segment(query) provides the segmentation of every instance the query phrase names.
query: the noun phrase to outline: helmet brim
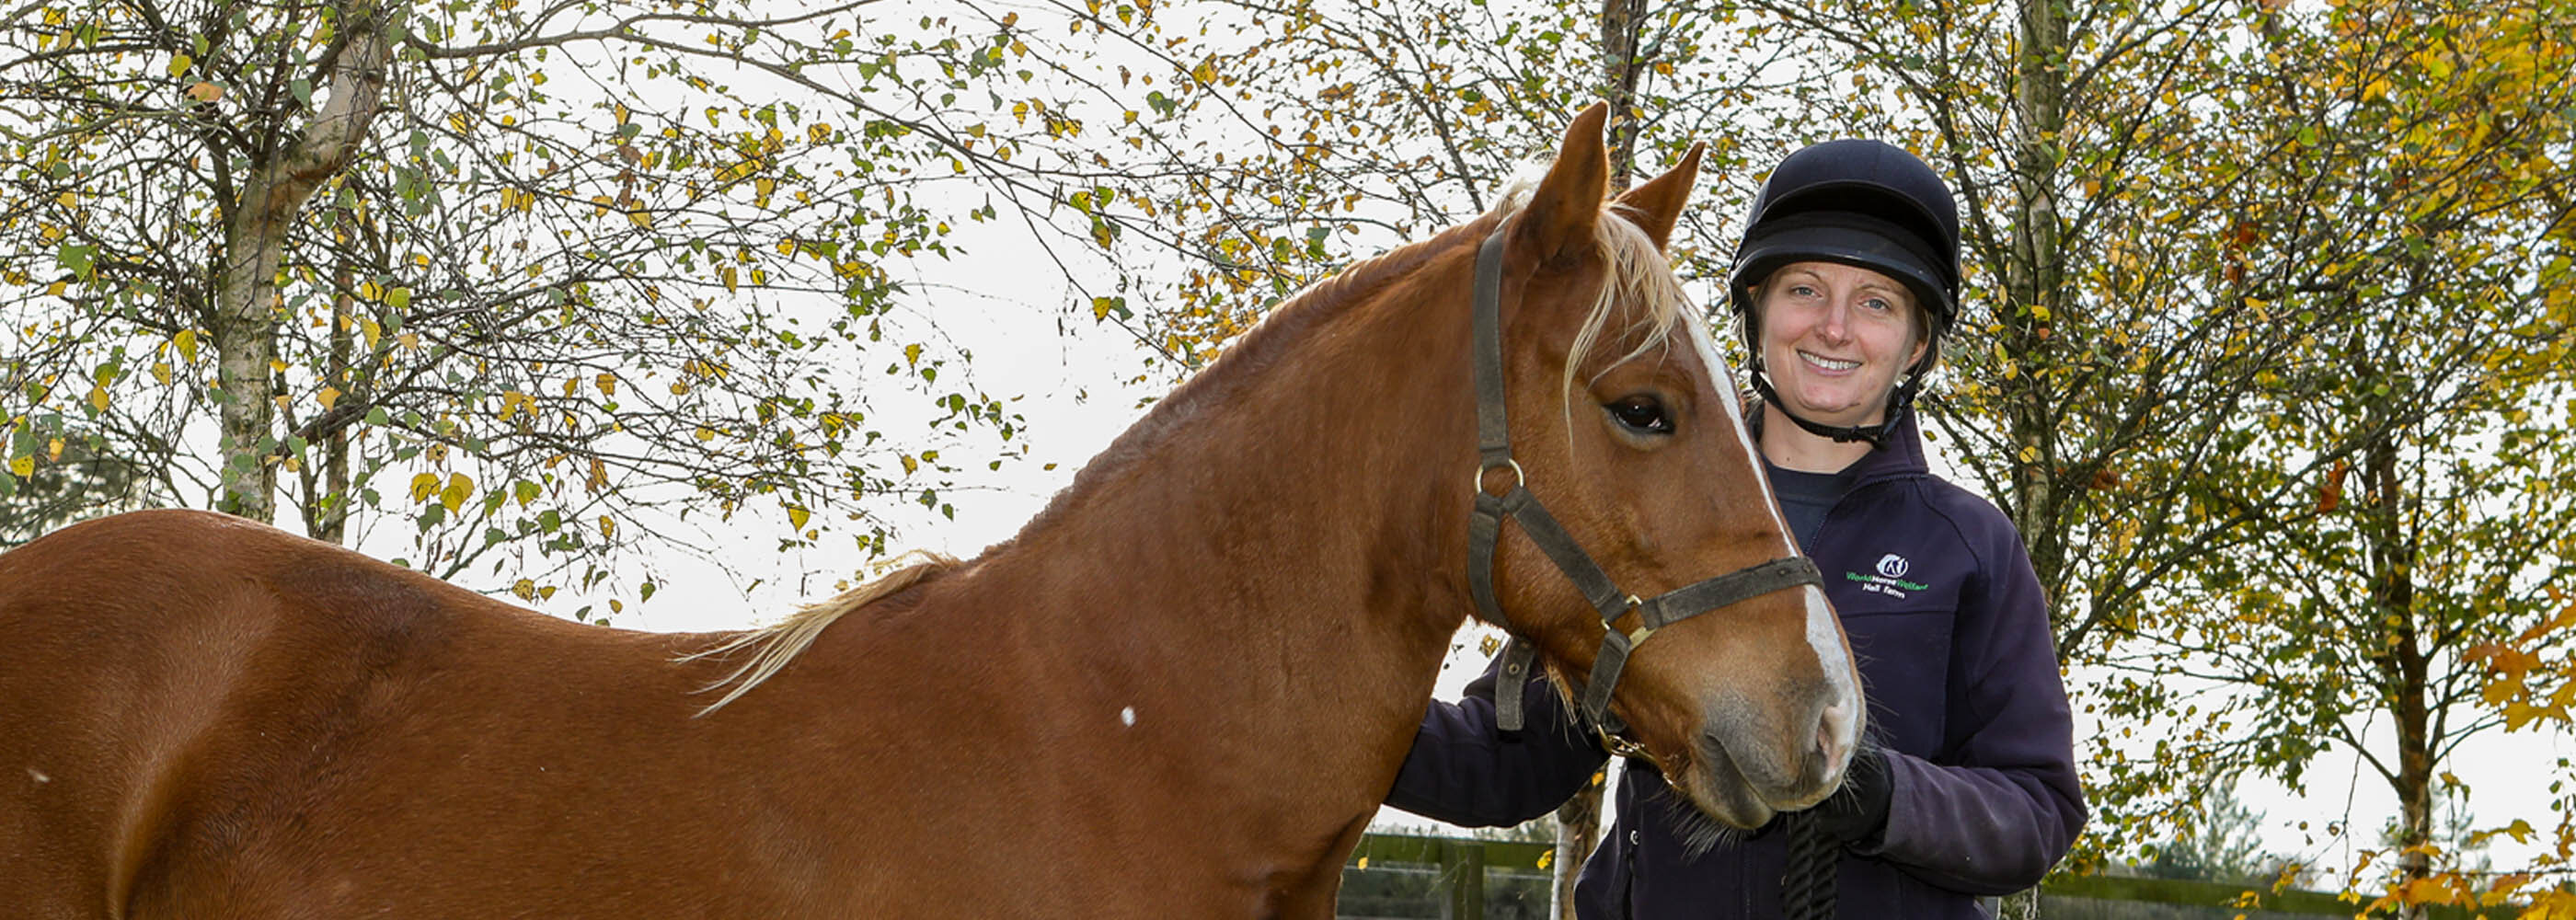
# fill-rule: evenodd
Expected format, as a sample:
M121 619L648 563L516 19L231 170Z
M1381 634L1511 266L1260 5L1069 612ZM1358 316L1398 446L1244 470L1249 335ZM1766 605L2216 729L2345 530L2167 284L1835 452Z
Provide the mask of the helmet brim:
M1738 255L1731 282L1732 295L1740 301L1749 296L1749 291L1782 267L1801 261L1825 261L1869 269L1893 278L1906 287L1937 327L1946 328L1957 310L1942 276L1923 256L1886 235L1863 228L1826 224L1782 227L1748 243Z

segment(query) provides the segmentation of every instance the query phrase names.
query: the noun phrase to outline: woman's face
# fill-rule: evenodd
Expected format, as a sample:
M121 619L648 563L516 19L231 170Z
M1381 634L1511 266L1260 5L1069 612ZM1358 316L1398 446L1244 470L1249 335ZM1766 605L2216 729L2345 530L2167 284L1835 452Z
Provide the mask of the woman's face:
M1926 344L1913 294L1897 280L1873 270L1831 262L1798 262L1774 271L1755 292L1763 362L1780 399L1796 415L1825 425L1852 426L1880 423L1896 380L1922 356Z

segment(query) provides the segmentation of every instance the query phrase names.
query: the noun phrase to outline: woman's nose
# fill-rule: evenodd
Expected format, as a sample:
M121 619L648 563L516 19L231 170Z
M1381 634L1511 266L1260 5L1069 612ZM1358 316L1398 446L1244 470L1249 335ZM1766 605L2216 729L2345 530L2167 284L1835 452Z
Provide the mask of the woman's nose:
M1847 339L1849 313L1852 308L1846 304L1837 302L1826 307L1817 326L1821 335L1829 341L1840 342Z

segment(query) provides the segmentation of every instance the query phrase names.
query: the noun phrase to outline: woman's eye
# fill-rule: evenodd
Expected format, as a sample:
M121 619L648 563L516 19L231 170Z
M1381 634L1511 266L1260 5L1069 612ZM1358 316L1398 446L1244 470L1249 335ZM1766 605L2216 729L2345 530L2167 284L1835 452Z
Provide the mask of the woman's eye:
M1655 397L1642 395L1628 397L1603 406L1619 424L1633 431L1645 434L1663 435L1673 433L1673 424L1661 401Z

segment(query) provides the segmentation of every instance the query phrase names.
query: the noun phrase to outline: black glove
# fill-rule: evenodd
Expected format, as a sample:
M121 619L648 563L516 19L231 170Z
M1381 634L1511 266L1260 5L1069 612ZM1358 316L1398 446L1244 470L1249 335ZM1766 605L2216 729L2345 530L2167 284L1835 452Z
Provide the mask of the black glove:
M1875 845L1882 837L1891 808L1892 778L1885 753L1877 745L1864 742L1856 750L1848 766L1840 789L1810 810L1810 818L1827 833L1847 845Z

